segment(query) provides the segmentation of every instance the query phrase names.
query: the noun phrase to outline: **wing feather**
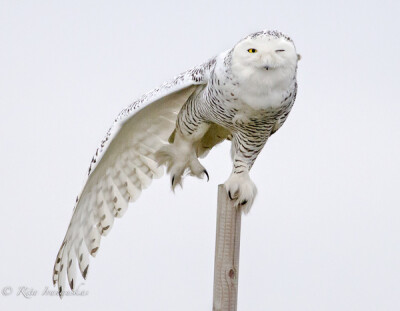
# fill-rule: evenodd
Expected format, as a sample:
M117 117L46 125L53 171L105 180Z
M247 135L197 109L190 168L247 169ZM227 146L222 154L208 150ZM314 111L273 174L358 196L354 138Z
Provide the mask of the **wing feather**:
M148 93L121 112L117 117L92 159L89 169L88 178L80 195L77 199L70 224L57 256L53 272L53 284L57 284L61 298L67 274L69 284L72 290L76 281L76 264L85 279L89 268L89 254L94 257L97 253L100 246L101 235L106 236L113 226L115 217L122 217L127 210L129 202L135 201L140 195L141 191L149 186L153 178L160 178L165 171L155 162L155 152L167 142L175 127L177 114L189 96L194 92L198 85L206 84L216 60L213 59L180 75L173 80Z

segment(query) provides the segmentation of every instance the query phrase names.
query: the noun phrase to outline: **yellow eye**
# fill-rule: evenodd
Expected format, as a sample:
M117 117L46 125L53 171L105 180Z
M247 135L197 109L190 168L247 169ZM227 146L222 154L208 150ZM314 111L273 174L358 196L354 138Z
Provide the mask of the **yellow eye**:
M246 50L250 53L255 53L258 51L256 49L253 48Z

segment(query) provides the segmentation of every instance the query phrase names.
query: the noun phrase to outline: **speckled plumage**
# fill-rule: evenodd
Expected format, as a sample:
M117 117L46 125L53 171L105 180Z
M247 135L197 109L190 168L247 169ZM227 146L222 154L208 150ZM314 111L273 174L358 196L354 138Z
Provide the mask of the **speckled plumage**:
M205 156L212 147L226 139L232 140L232 152L233 165L232 174L225 183L226 190L236 206L248 212L256 194L256 189L249 176L249 172L256 158L268 139L285 121L294 103L297 89L296 75L297 67L297 55L292 41L288 36L276 31L262 31L250 35L238 42L234 47L201 65L187 71L143 96L121 112L114 121L91 161L85 186L76 201L73 215L65 237L56 259L53 272L53 281L58 287L62 297L66 277L72 290L76 277L76 264L85 279L89 268L89 254L95 256L99 248L101 236L109 233L116 217L121 217L127 209L128 203L136 200L144 188L148 187L152 179L163 176L163 164L171 176L172 188L180 184L185 170L198 178L208 174L197 158ZM255 55L248 55L250 50L254 51Z

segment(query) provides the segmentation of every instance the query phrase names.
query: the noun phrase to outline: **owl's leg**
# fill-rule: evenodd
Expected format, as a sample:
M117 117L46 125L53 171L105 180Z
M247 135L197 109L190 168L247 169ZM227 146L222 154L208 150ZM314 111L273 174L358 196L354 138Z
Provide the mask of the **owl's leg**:
M200 178L207 177L207 181L209 177L208 173L198 160L196 152L198 143L208 130L210 125L193 113L193 102L189 101L184 106L178 115L177 124L174 133L170 139L171 143L162 147L156 154L156 158L159 165L165 164L171 177L172 190L178 185L182 185L183 176L186 172L190 175Z
M267 139L259 137L258 138L246 136L246 134L240 133L234 133L233 136L231 153L233 161L233 169L231 174L227 181L224 184L230 199L235 201L235 208L241 208L244 213L248 213L254 201L257 191L256 187L250 178L249 172L256 158L265 144Z
M174 190L177 185L182 185L183 174L186 172L190 175L200 178L206 176L208 181L209 177L207 170L202 166L197 157L195 145L198 140L194 140L195 136L185 135L177 130L174 139L173 143L162 147L157 153L156 156L157 160L160 165L165 164L167 167L167 171L170 175L172 188ZM203 132L207 132L206 128Z

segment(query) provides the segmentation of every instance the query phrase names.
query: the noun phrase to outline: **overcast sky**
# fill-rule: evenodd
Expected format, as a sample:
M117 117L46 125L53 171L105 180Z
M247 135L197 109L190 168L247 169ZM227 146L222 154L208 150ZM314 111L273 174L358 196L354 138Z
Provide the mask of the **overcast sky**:
M5 310L191 310L211 310L212 296L217 186L228 178L231 168L228 141L215 149L202 162L210 174L210 183L187 177L183 190L172 194L167 177L156 181L114 226L112 232L103 240L98 255L92 262L88 277L79 287L87 296L59 298L41 295L47 286L52 289L51 277L54 260L67 228L76 196L80 191L92 155L117 113L140 95L179 73L231 47L245 35L263 29L279 29L292 37L302 58L298 70L298 97L287 122L269 141L253 167L251 175L258 188L258 196L250 214L243 217L239 282L239 310L252 311L338 311L398 311L400 307L400 187L399 4L395 1L171 1L0 1L0 187L2 220L0 230L0 309ZM18 295L18 287L37 290L31 300Z

